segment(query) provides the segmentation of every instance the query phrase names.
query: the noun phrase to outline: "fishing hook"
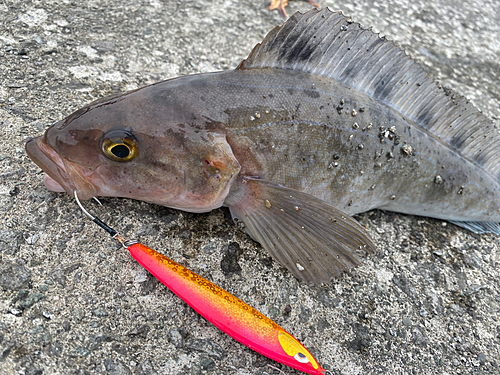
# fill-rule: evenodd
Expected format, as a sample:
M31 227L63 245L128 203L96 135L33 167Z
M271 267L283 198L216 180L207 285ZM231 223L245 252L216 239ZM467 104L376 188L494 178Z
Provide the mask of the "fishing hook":
M127 247L125 243L130 244L130 241L126 240L118 234L118 232L105 223L97 217L89 213L83 206L80 201L78 197L77 191L75 189L74 193L74 197L79 207L83 212L86 216L87 216L95 223L103 229L114 238L118 240L123 246ZM96 198L94 197L95 200L101 205L102 205L100 201Z

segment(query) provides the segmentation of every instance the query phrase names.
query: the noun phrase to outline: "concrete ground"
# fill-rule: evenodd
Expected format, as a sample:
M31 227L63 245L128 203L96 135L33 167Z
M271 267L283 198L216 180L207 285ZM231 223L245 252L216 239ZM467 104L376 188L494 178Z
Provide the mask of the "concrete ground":
M233 69L272 28L284 21L276 11L269 12L265 1L83 0L0 0L0 168L0 374L277 374L270 364L292 375L297 373L251 351L208 323L147 273L122 249L82 215L68 196L47 191L43 185L43 175L24 153L25 140L41 134L48 126L95 99L179 75ZM311 287L301 284L269 258L263 249L234 226L225 208L206 214L189 214L131 200L103 199L104 208L87 202L105 220L130 237L135 237L225 288L280 323L306 345L331 374L500 374L500 301L499 238L489 235L476 235L438 220L374 211L358 216L378 245L378 254L327 287ZM321 1L393 40L424 66L430 75L469 97L485 114L500 124L500 3L496 0L459 1L453 0ZM311 6L305 2L291 2L287 12L306 11Z

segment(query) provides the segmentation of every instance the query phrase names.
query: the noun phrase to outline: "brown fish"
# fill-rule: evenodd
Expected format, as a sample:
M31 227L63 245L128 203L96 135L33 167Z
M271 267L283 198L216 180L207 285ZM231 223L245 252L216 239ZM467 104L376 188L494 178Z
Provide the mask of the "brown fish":
M49 189L70 194L77 190L81 198L88 199L95 196L114 196L138 199L191 212L206 212L224 205L229 207L235 221L299 279L314 282L326 282L359 262L358 252L370 252L376 249L367 233L350 215L376 208L449 220L475 231L500 233L500 137L496 127L464 98L445 91L425 75L424 71L396 46L340 14L325 10L294 14L283 26L274 29L234 71L186 76L158 83L88 105L48 129L44 135L25 144L28 154L47 174L45 184Z

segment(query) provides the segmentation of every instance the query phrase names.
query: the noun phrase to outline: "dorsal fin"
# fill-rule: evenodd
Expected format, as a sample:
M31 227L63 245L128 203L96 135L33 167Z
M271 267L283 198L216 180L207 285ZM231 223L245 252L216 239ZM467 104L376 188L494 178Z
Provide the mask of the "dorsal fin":
M247 59L241 62L238 69L277 68L301 71L316 75L329 77L355 88L387 104L439 137L462 155L475 163L500 180L500 134L492 122L478 111L467 99L445 90L427 76L422 68L393 43L345 17L340 13L334 13L326 8L320 11L314 9L304 14L296 13L283 25L272 30L263 41L254 48Z

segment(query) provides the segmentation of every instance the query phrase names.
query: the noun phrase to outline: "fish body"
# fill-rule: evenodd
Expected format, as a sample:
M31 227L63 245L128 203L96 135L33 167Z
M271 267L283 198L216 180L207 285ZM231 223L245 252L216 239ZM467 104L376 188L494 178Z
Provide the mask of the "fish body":
M235 221L299 279L316 282L326 281L359 262L358 251L372 252L375 248L368 234L349 216L376 208L449 220L470 229L500 233L497 223L500 219L500 137L493 125L464 99L448 94L427 78L420 68L395 46L342 16L327 10L297 14L280 28L275 28L235 71L188 76L165 81L89 105L51 127L44 136L27 143L29 156L49 174L45 184L54 190L77 191L84 199L96 196L116 196L132 198L193 212L205 212L224 205L229 207Z
M389 106L358 90L350 88L339 82L305 73L284 70L254 69L190 76L164 82L152 88L151 98L177 96L182 102L172 102L172 110L166 110L171 121L185 124L196 115L202 119L197 126L209 133L223 134L241 168L238 176L253 176L313 195L351 215L377 208L406 213L452 220L500 221L499 201L500 183L485 171L459 154L428 131ZM241 185L235 182L224 204L230 206ZM182 108L186 112L178 118L174 117L175 108ZM165 102L154 104L159 112L165 109Z

